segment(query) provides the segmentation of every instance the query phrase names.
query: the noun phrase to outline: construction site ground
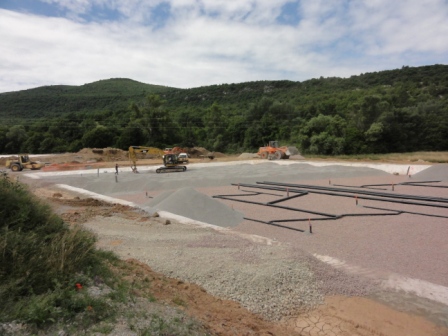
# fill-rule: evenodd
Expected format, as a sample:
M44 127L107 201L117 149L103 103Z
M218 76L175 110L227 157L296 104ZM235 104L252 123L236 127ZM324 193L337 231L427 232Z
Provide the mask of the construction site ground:
M244 157L193 158L186 172L156 174L155 169L160 166L160 159L139 160L139 174L132 173L129 162L115 158L85 163L86 157L78 158L77 169L11 173L12 177L27 183L37 195L49 201L57 212L69 223L79 223L98 235L98 247L113 251L128 262L131 270L127 276L137 281L146 277L151 279L148 289L158 299L168 303L181 302L180 308L203 323L213 335L448 335L448 267L445 259L448 254L448 211L442 199L447 197L448 165L383 164L376 165L288 160L273 162L251 159L249 155ZM362 191L426 197L432 200L401 199L398 203L383 195L370 200ZM305 186L356 190L345 197L315 192ZM284 187L282 183L300 184L308 193L298 196L297 187ZM49 163L66 164L63 159L53 156L44 159ZM259 189L257 182L271 181L275 186L263 184L271 189ZM119 164L119 173L115 174L115 164ZM121 328L116 334L127 334ZM426 185L408 184L419 181Z

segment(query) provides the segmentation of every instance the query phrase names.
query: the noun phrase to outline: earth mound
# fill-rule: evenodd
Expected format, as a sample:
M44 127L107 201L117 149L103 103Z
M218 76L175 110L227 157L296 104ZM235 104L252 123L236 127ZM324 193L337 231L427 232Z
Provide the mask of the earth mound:
M448 181L448 164L436 164L412 176L414 178L412 179L417 179L421 181L437 180L444 181Z
M175 191L166 192L152 200L148 205L156 209L169 212L195 220L223 227L232 227L237 225L243 221L243 214L230 208L221 202L201 193L190 187L186 187Z

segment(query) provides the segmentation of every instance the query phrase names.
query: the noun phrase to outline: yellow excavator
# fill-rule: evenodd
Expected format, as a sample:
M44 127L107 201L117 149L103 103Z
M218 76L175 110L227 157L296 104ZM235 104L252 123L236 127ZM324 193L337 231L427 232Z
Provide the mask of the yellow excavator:
M163 157L163 162L164 166L157 169L156 168L156 173L177 172L182 172L187 170L187 167L180 164L177 154L165 154Z
M154 147L136 146L130 146L128 150L129 156L129 158L131 162L132 163L131 168L134 173L138 173L137 167L136 165L138 158L136 154L141 153L158 157L163 158L164 154L163 150Z
M129 158L132 164L131 168L134 173L138 173L136 164L138 159L137 154L140 153L154 156L162 158L164 166L157 169L156 170L157 173L170 172L179 172L186 171L187 167L180 165L177 154L165 154L163 150L154 147L136 146L130 146L128 150L129 154Z

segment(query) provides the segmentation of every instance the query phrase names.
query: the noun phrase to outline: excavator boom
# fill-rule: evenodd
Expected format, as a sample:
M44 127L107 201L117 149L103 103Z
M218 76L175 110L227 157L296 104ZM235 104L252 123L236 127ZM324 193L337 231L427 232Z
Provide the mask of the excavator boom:
M130 146L128 150L129 156L130 161L131 161L132 165L131 167L134 172L137 172L137 169L136 164L138 159L136 154L140 153L147 154L162 158L164 154L163 150L160 149L155 147L135 146Z
M136 164L138 159L136 154L141 153L148 154L159 157L163 159L164 166L157 169L156 171L157 173L172 172L177 172L186 171L187 167L180 164L177 154L171 153L166 153L162 150L158 148L153 147L137 146L130 146L128 152L129 150L129 157L132 164L131 168L134 173L138 173Z

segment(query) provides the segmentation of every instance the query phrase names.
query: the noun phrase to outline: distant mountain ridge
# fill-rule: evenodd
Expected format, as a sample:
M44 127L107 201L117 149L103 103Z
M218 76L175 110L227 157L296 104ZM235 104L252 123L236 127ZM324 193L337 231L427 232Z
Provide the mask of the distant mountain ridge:
M34 119L44 117L56 117L67 113L108 111L119 111L126 110L132 102L142 101L148 94L158 94L166 100L168 107L176 109L182 106L190 106L206 107L216 102L220 104L244 107L266 96L284 102L289 102L295 104L302 104L307 101L306 97L311 95L319 101L324 95L353 90L363 90L378 86L391 86L397 83L413 83L417 85L433 85L444 94L448 76L448 65L433 65L418 67L404 67L400 69L369 73L343 78L334 77L314 79L298 82L286 80L270 81L260 81L204 86L195 88L185 89L142 83L131 79L121 78L114 78L102 80L78 86L62 85L46 86L14 92L0 93L0 120L10 121L24 119Z
M271 140L300 148L302 153L332 155L370 153L393 153L415 151L448 151L448 64L418 67L403 67L399 69L364 74L348 78L322 77L299 82L285 80L261 81L214 85L183 89L141 83L130 79L118 78L103 80L79 86L58 85L0 94L0 153L32 153L75 152L83 148L97 148L112 147L127 149L131 144L162 148L175 146L184 147L204 147L211 151L227 153L247 151L251 152Z
M116 109L126 109L131 101L137 101L152 93L162 93L173 88L162 86L142 83L131 79L121 78L111 78L113 79L102 80L78 86L68 85L60 85L44 86L20 91L3 93L0 94L0 119L7 118L15 118L19 119L58 116L65 113L76 112L88 112L89 110Z

